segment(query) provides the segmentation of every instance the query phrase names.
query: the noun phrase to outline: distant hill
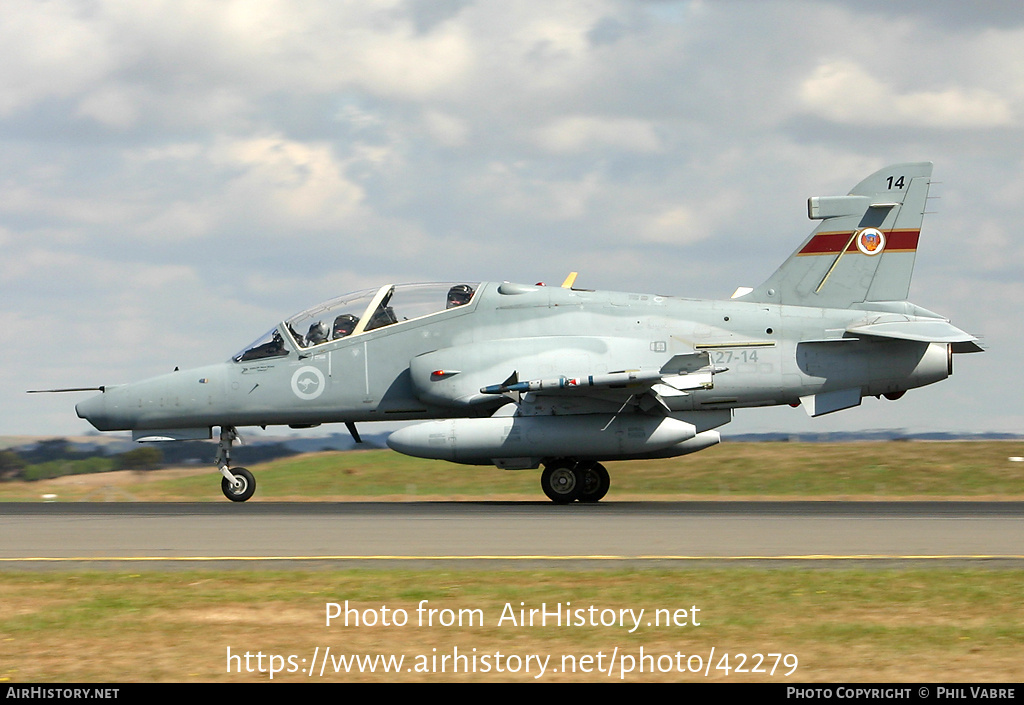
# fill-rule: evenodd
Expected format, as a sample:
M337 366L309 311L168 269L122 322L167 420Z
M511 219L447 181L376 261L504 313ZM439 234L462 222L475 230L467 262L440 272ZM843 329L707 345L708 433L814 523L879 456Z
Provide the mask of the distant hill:
M387 447L386 440L389 433L368 433L361 431L362 444L356 444L347 432L310 437L266 436L248 436L242 428L245 444L232 447L232 455L237 461L254 462L279 457L326 450L340 451L381 449ZM972 441L1024 440L1024 434L990 432L970 434L947 432L908 433L901 430L882 429L870 431L786 433L779 432L722 434L725 442L817 442L828 443L866 441ZM117 455L139 447L128 435L88 435L75 437L31 436L0 436L0 450L28 452L40 445L58 441L62 442L79 457L93 455ZM216 450L216 440L206 441L161 442L152 444L162 450L166 462L210 461Z

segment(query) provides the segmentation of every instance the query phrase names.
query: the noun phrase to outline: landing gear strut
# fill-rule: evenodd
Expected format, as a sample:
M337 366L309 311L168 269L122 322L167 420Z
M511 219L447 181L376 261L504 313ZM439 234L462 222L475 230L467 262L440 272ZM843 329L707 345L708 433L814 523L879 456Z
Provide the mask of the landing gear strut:
M610 477L604 466L594 461L578 461L572 458L561 458L547 463L541 477L542 488L547 497L557 504L566 504L576 501L587 503L597 502L605 496L610 486Z
M221 488L224 495L230 500L236 502L244 502L253 496L256 488L256 483L254 477L250 471L244 467L230 468L230 449L232 444L236 439L240 441L239 435L234 427L224 425L221 429L216 462L222 475Z

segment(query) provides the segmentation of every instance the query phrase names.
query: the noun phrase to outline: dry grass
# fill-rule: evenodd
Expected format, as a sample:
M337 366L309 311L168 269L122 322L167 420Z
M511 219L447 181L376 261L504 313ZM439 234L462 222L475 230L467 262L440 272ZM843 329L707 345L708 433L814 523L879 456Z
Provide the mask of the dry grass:
M693 455L673 459L607 463L612 482L609 500L650 499L933 499L1024 499L1024 463L1010 462L1007 457L1023 455L1020 442L889 442L849 443L726 443ZM411 458L389 451L314 453L252 466L259 486L254 500L297 501L404 500L413 499L542 500L538 471L507 471ZM36 482L0 483L0 501L39 501L44 494L56 494L61 501L224 501L219 489L219 476L212 467L192 467L149 472L118 472L73 476Z
M488 573L459 571L209 572L126 574L70 574L8 573L0 575L0 679L38 682L263 681L255 655L262 652L266 670L270 655L295 655L295 664L306 670L316 648L330 647L332 654L405 655L401 673L334 674L329 665L324 676L281 672L274 681L531 681L538 672L534 661L531 673L450 673L418 673L409 671L419 656L430 660L454 653L481 656L551 655L544 681L620 680L619 674L561 673L562 656L602 655L606 666L615 648L621 656L673 656L660 664L676 663L675 654L716 655L707 680L787 682L781 663L776 675L723 672L721 656L728 652L733 669L740 661L736 654L779 652L796 654L800 666L788 680L800 682L874 681L1019 682L1024 676L1024 603L1021 599L1022 571L825 571L732 569L622 572L513 571ZM619 626L496 626L506 602L518 609L522 601L528 608L569 602L575 608L646 609L641 627L632 634ZM411 622L405 627L325 625L325 603L348 601L360 610L405 609ZM481 609L484 625L415 627L420 599L436 609ZM696 604L700 626L647 626L652 609L686 609ZM627 674L626 681L702 681L705 675L673 672ZM228 672L227 651L252 654L252 672Z

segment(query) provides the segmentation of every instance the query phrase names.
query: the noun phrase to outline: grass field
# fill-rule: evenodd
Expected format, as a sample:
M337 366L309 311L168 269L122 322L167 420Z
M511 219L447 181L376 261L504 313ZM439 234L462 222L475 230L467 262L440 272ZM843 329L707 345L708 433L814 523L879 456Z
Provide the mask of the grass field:
M272 655L280 656L274 681L578 681L961 682L1021 682L1024 677L1024 571L951 570L863 571L700 569L676 571L427 571L377 570L277 572L222 571L129 573L7 573L0 575L0 681L41 682L268 681ZM518 610L568 604L577 609L596 608L597 625L519 625ZM376 673L336 672L333 661L310 677L309 665L329 647L336 660L351 655L405 657L399 672L387 672L378 660ZM344 625L343 617L326 626L326 604L346 602L365 619L372 613L376 626ZM477 672L452 672L455 653L477 657ZM645 610L639 629L628 615L623 626L609 616L621 609ZM421 600L436 611L434 626L418 626L417 610ZM675 618L676 624L656 626L653 620L659 608ZM792 654L794 658L767 657L756 673L757 654ZM500 621L507 603L517 615L517 622ZM228 651L237 656L250 652L249 673L244 660L228 661ZM540 679L539 662L525 657L550 657ZM407 624L396 627L400 610L406 610ZM498 672L497 653L504 659L506 672ZM381 626L385 606L392 626ZM640 674L641 653L650 658ZM451 626L438 624L447 613Z
M0 682L249 682L270 680L270 666L278 668L274 681L688 681L1018 683L1024 680L1024 570L979 566L968 569L936 565L926 569L720 568L568 570L298 570L289 572L234 570L111 572L5 570L0 573ZM694 499L1024 499L1024 464L1007 460L1022 453L1017 442L957 443L890 442L840 444L734 443L676 460L608 464L614 485L606 501ZM385 451L313 454L252 467L260 485L254 501L311 500L542 499L536 471L509 472L416 460ZM61 501L225 501L210 467L141 473L115 473L0 485L0 500L36 501L52 492ZM646 610L640 626L577 626L497 624L505 609L540 608L542 603L618 615L620 610ZM325 624L326 604L347 601L365 618L405 610L410 622L402 626ZM404 657L398 672L375 661L376 673L334 672L342 656ZM418 626L416 608L425 599L438 618L479 615L484 623ZM648 625L657 610L686 617L686 625ZM318 675L326 648L334 659ZM316 653L315 675L306 673Z
M853 443L726 443L693 455L673 459L607 463L613 486L606 501L621 499L705 499L792 498L835 499L912 499L921 498L1024 499L1024 464L1007 460L1024 452L1020 442L887 442ZM386 450L316 453L252 466L259 487L252 501L271 500L334 501L356 499L544 499L539 486L539 471L508 471L412 458ZM0 483L0 501L38 501L45 494L56 494L59 501L104 500L133 501L225 501L219 490L219 474L211 467L145 472L121 472L71 476L48 481Z

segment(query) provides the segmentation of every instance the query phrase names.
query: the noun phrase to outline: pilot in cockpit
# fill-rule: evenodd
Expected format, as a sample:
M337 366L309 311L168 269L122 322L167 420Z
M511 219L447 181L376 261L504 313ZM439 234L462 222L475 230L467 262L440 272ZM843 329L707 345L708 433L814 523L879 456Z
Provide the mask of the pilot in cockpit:
M470 301L473 295L474 291L469 285L459 284L451 287L448 291L446 309L450 309L456 307L464 305Z
M307 347L325 342L328 340L328 330L326 325L322 322L316 322L311 325L307 333L305 341Z
M333 328L332 339L336 340L342 338L349 336L353 331L359 322L359 318L351 314L343 314L336 317L333 324Z

